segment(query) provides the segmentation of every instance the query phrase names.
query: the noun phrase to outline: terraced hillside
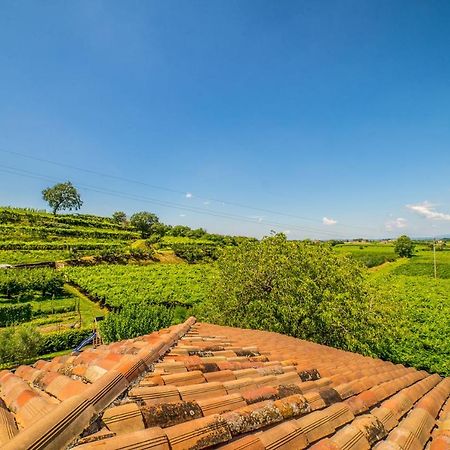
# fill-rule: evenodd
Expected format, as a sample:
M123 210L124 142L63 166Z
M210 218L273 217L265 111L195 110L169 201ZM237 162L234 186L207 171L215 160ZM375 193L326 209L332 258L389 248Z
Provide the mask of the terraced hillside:
M63 215L55 216L46 212L27 209L11 208L0 208L0 233L2 237L0 244L0 263L7 263L12 264L60 260L93 253L112 248L124 248L134 239L138 238L139 234L129 226L115 224L111 219L102 217L78 214Z

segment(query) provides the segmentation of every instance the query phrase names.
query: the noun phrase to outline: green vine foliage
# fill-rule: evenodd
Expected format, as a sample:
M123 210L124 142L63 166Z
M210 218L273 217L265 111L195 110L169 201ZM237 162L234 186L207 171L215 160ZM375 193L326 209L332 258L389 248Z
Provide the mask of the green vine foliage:
M168 308L160 305L151 305L143 303L141 304L129 304L123 307L121 312L111 313L106 316L105 320L100 323L100 328L102 339L107 343L135 337L147 334L167 327L172 324L174 316L174 312L172 308Z
M32 316L32 305L29 303L23 303L19 304L0 305L0 327L4 327L18 324L24 322L30 321Z

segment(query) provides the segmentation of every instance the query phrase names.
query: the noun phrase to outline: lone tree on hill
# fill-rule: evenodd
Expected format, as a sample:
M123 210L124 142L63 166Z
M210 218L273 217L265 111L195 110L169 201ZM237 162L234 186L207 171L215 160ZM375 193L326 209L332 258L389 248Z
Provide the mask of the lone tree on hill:
M395 244L395 251L398 255L400 257L407 257L409 258L413 256L415 246L413 242L408 236L404 235L401 235L397 240Z
M141 232L143 238L147 237L152 234L153 229L154 225L159 224L159 220L157 216L153 213L143 211L135 213L131 216L130 221L131 225Z
M65 183L59 183L51 187L46 188L42 192L43 199L47 202L52 209L54 215L56 215L59 210L70 210L74 209L76 210L80 209L83 203L77 190L69 180Z

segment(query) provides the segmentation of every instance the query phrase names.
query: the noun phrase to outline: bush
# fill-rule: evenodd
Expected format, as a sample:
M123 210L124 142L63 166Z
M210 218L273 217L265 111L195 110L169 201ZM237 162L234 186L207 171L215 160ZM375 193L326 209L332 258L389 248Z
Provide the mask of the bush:
M12 327L0 332L0 364L13 363L19 364L25 362L29 359L39 355L42 343L42 337L36 328L29 325L25 325L16 328Z
M413 256L415 246L411 239L407 236L405 235L401 235L397 240L395 244L395 251L398 255L400 257L407 257L409 258Z
M176 255L191 264L202 262L209 262L217 259L219 255L218 247L214 244L208 244L179 243L175 244L170 244L172 249Z
M72 349L76 347L81 341L87 337L92 334L92 330L88 329L73 329L59 332L50 333L43 336L39 352L39 354L46 354L68 349Z
M24 322L30 321L32 316L32 305L29 303L24 303L20 304L0 305L0 327L4 327L18 324Z
M172 322L174 315L173 310L159 305L152 305L143 303L133 304L134 303L125 305L120 312L108 314L104 320L100 324L100 328L102 339L107 343L140 336L169 326Z
M299 242L287 241L284 235L277 235L258 242L245 242L238 247L226 248L218 261L218 274L215 278L209 300L198 312L201 318L217 323L232 326L260 329L278 332L336 347L368 354L382 354L391 343L387 327L386 311L378 311L379 304L373 301L373 293L366 287L363 267L347 256L337 254L327 245L315 245Z

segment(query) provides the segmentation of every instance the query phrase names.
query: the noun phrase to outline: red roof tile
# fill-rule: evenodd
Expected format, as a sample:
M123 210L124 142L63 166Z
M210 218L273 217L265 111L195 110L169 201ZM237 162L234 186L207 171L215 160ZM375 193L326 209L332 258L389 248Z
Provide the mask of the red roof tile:
M0 445L8 450L24 449L65 448L78 440L80 449L121 449L142 448L171 450L217 448L257 450L270 449L299 450L310 447L316 450L353 450L373 448L395 450L411 449L450 450L450 380L421 371L273 333L194 323L194 318L186 323L142 337L87 350L78 355L56 358L50 362L39 361L33 367L21 366L14 372L0 371Z

